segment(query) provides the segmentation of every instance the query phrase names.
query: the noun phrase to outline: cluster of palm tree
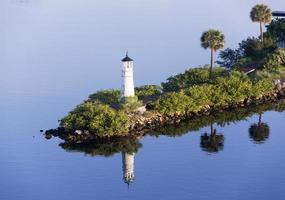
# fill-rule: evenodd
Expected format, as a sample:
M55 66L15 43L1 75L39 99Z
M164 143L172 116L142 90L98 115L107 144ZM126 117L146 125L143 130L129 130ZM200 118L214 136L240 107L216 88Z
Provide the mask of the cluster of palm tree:
M210 30L203 32L200 41L201 39L201 46L205 49L210 49L211 53L211 63L209 71L211 76L212 72L212 71L214 63L214 53L223 48L225 43L225 37L223 33L221 31L213 29L210 29ZM253 7L250 13L250 17L253 22L258 22L260 26L260 38L263 43L264 38L263 33L263 26L268 23L271 23L272 19L272 12L270 8L266 5L262 4L257 4L257 5Z

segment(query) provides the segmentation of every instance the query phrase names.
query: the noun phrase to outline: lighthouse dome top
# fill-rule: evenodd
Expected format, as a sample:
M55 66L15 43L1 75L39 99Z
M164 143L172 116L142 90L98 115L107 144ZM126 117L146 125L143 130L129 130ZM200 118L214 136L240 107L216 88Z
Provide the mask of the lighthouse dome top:
M128 51L126 54L126 57L122 59L122 62L130 62L134 60L132 59L128 56Z

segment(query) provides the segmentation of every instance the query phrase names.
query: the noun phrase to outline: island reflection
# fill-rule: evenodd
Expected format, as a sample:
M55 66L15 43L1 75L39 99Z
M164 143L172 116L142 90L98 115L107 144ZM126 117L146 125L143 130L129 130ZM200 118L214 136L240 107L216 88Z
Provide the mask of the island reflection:
M229 112L218 113L211 115L202 117L198 119L183 122L179 124L174 124L159 128L147 134L148 135L157 137L161 136L178 137L193 131L198 131L202 128L209 127L209 132L202 133L200 139L200 144L201 150L211 154L212 153L217 153L223 150L225 138L223 134L218 132L218 127L224 127L247 119L255 115L259 115L258 122L250 125L249 130L249 138L257 144L262 144L269 138L270 130L269 125L262 121L262 115L265 111L274 110L278 112L283 112L285 109L285 103L281 103L277 104L269 104L250 107L242 108ZM121 138L112 138L108 141L104 140L100 141L99 140L79 143L69 143L65 142L58 145L68 152L81 152L91 156L101 156L108 157L120 153L122 154L123 181L128 184L128 185L134 181L135 177L135 171L134 167L135 163L135 155L143 145L140 142L141 137L125 137Z

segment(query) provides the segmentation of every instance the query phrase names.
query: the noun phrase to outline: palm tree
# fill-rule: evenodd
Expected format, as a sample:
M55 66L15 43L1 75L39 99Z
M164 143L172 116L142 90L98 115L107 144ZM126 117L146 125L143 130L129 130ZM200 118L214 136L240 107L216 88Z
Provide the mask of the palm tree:
M265 23L270 23L272 20L272 14L271 10L267 5L261 4L257 4L257 5L253 7L250 13L250 17L253 22L259 22L260 26L260 37L263 43L264 38L263 35L263 25L267 24Z
M250 126L249 131L249 135L252 140L256 143L261 144L259 143L264 143L269 137L270 132L270 128L269 128L268 124L262 122L262 113L260 113L258 123L255 123Z
M218 30L211 29L203 33L200 40L201 40L201 45L204 49L208 49L208 47L211 51L211 61L210 72L210 76L212 73L212 71L214 63L214 53L220 49L221 49L224 47L225 41L225 37L223 33Z

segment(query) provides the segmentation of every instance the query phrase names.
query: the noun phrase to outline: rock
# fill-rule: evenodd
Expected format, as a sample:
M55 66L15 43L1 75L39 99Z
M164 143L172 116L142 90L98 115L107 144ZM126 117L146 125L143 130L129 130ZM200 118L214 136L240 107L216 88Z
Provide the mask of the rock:
M52 134L45 134L45 138L48 139L48 140L52 138Z
M76 135L82 135L83 133L83 131L79 130L75 130L74 133Z

